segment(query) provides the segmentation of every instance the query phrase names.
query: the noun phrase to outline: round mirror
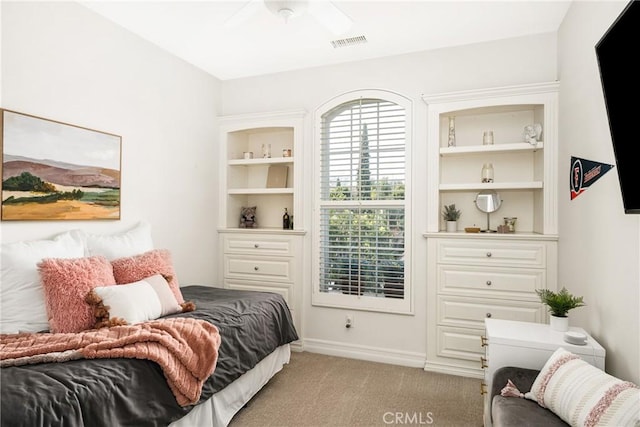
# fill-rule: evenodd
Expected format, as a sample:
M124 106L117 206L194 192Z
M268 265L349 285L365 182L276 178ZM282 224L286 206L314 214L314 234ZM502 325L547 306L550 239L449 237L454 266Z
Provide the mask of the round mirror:
M483 212L487 213L491 213L496 211L500 208L502 201L499 196L497 192L493 190L482 190L476 197L475 203L478 209Z
M502 201L499 196L497 192L493 190L483 190L476 196L475 203L477 208L481 211L487 213L487 228L484 230L480 230L483 232L495 232L495 230L491 230L490 225L490 214L496 211L500 208Z

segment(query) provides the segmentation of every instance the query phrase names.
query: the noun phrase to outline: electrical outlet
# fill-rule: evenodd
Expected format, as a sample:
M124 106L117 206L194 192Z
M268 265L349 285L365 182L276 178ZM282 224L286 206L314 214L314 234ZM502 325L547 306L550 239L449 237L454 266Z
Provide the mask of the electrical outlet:
M354 319L353 315L346 315L345 320L345 328L347 328L348 329L353 327L354 323Z

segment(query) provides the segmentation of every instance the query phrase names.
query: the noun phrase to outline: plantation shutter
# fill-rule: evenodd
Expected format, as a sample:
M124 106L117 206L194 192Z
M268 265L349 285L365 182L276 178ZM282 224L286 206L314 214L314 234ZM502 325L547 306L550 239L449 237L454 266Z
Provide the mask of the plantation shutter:
M320 292L373 297L404 298L405 203L406 143L406 112L403 106L381 99L357 99L340 105L322 116L320 145L319 256Z

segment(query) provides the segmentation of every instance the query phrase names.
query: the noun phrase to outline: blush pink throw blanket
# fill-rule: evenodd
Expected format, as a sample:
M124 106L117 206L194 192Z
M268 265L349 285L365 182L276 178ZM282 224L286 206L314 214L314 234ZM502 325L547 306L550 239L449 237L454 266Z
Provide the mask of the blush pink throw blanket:
M185 318L177 318L160 319L137 324L90 330L77 333L40 333L0 334L0 367L49 362L60 362L77 359L122 358L133 358L150 360L159 364L170 387L179 405L184 406L195 404L199 400L204 382L213 372L216 366L221 339L217 327L201 319Z

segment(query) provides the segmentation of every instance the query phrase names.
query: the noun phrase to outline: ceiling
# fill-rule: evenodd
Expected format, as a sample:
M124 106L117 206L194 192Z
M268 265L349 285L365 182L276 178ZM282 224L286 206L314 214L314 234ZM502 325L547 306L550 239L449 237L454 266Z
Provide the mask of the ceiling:
M302 7L303 12L286 20L269 9L264 0L150 1L90 1L79 2L92 10L222 80L233 79L440 48L557 31L566 13L571 1L534 0L472 1L447 0L439 1L424 0L402 1L356 0L276 0L287 4L293 10ZM366 42L334 48L330 41L365 36ZM332 28L345 14L351 25L346 29Z

